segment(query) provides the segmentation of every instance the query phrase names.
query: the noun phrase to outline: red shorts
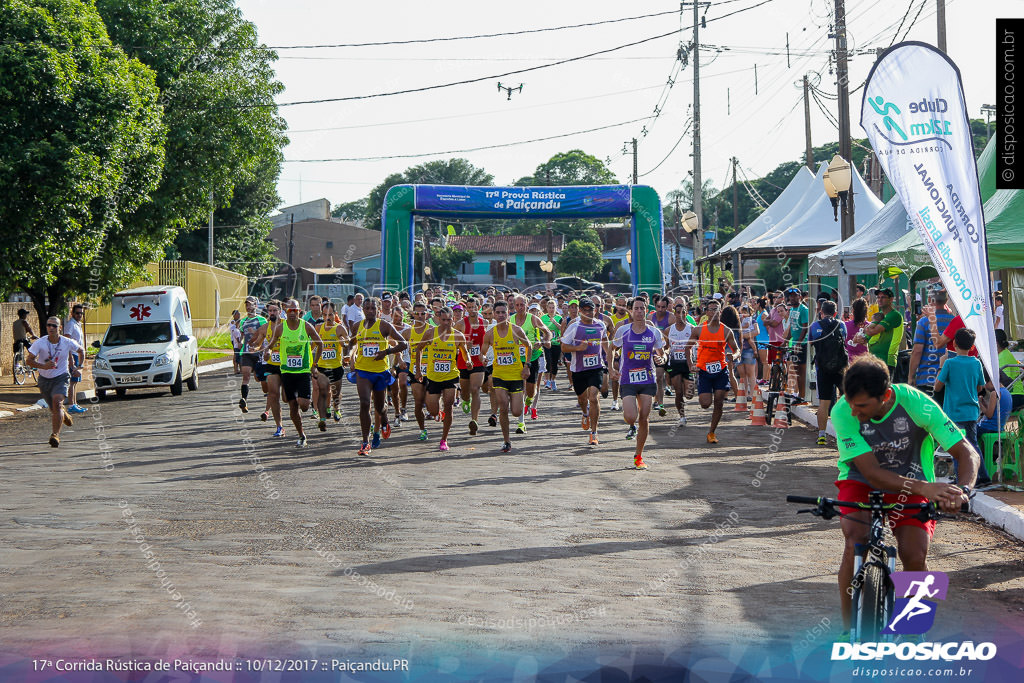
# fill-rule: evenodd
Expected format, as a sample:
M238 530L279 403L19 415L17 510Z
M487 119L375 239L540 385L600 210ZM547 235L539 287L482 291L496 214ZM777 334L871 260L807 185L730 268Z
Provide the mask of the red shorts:
M868 502L870 492L875 489L867 484L853 480L839 480L834 483L839 490L837 499L849 502ZM923 529L928 532L929 537L933 536L936 524L935 520L923 522L912 516L919 513L918 508L902 512L892 511L887 514L887 520L890 528L894 529L901 526L915 526ZM902 503L907 504L914 504L927 503L928 499L924 497L915 495L906 495L904 500L900 500L903 494L888 494L884 494L884 502L888 504ZM858 511L854 508L846 507L839 507L841 514L845 515Z
M768 349L767 362L770 364L774 363L780 352L784 352L786 348L785 341L780 343L769 343Z

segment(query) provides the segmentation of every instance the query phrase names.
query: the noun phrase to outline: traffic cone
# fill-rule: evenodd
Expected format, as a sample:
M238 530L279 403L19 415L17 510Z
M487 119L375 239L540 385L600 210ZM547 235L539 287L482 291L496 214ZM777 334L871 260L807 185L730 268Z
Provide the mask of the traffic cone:
M789 428L789 399L784 395L780 395L776 401L773 422L771 426L776 429L781 428L785 429Z
M755 389L753 403L752 401L751 422L751 426L767 426L765 406L760 391Z
M745 381L741 380L738 384L736 397L736 401L733 412L745 412L748 408L748 402L745 387Z

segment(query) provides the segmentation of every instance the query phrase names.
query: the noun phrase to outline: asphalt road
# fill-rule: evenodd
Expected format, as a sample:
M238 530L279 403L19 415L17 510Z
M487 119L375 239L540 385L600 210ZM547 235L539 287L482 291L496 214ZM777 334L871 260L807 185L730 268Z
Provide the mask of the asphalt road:
M601 447L588 448L567 391L542 397L539 416L509 455L501 454L499 430L486 427L470 438L460 411L447 454L436 452L439 425L425 444L406 426L369 458L356 455L358 424L353 407L323 435L309 422L309 448L296 450L293 437L275 440L256 410L243 417L236 411L237 379L231 375L205 375L196 394L138 393L96 404L66 432L59 450L47 447L48 425L44 412L0 423L0 640L8 650L140 654L167 647L196 652L244 648L414 652L435 646L468 651L575 650L586 647L671 649L689 643L814 642L813 629L836 632L839 621L835 574L842 546L837 524L797 514L785 494L833 495L835 451L813 446L814 432L798 426L784 433L774 451L768 428L753 428L728 412L715 447L704 443L708 414L690 404L690 425L676 431L673 418L655 418L646 471L631 470L632 442L626 442L620 415L606 410ZM1019 542L974 520L940 522L931 553L931 568L949 572L952 590L933 635L1014 626L1024 615L1024 555ZM343 406L351 406L355 388L346 384Z

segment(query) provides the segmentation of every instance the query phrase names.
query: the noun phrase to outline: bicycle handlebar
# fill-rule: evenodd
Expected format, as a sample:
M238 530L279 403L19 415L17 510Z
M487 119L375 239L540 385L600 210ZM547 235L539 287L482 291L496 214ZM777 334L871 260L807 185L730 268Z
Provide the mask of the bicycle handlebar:
M787 502L794 503L804 504L817 505L819 501L819 498L815 498L802 496L793 496L791 495L786 497Z
M870 509L870 503L842 501L823 497L817 498L790 495L786 497L787 502L801 504L806 504L818 506L818 510L814 514L819 514L827 508L835 510L830 516L838 513L838 508L845 507L866 510ZM893 503L883 504L882 509L888 512L895 510L922 510L916 517L926 516L933 519L939 514L938 509L934 502L929 501L924 503ZM967 513L972 512L969 501L961 505L960 512Z

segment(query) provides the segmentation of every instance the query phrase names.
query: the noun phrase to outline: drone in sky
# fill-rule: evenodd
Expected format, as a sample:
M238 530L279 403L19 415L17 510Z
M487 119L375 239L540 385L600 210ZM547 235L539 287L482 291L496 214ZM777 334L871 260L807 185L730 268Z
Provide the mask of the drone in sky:
M496 86L500 92L502 91L507 93L507 100L511 100L511 96L513 92L517 91L521 94L523 87L522 83L515 87L509 86L503 86L499 81Z

